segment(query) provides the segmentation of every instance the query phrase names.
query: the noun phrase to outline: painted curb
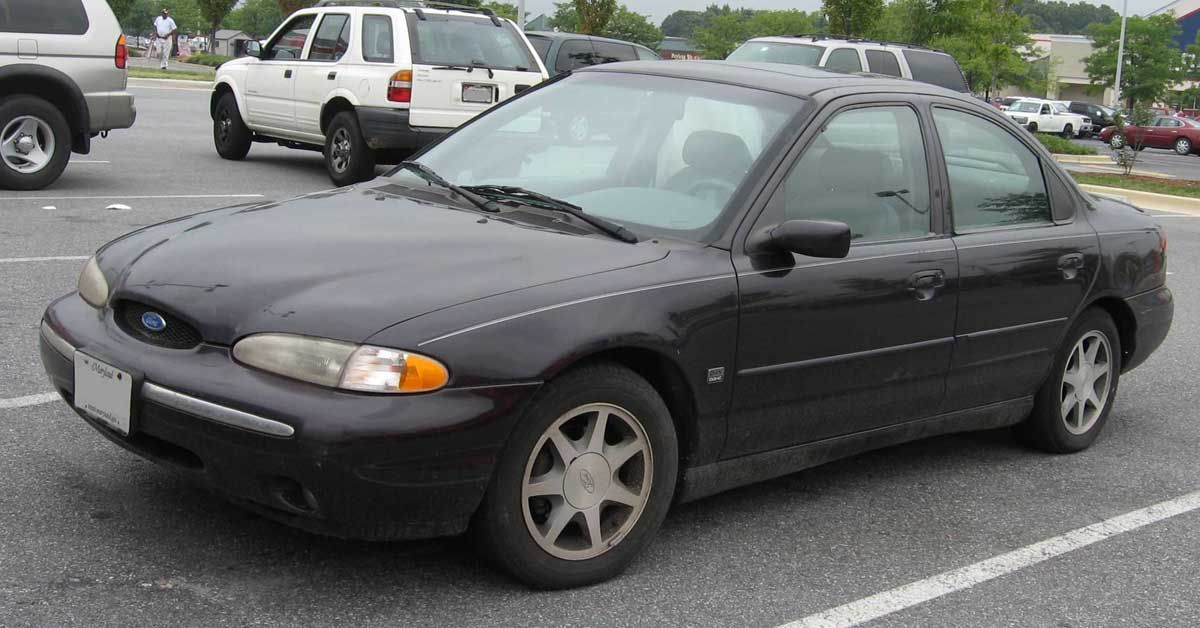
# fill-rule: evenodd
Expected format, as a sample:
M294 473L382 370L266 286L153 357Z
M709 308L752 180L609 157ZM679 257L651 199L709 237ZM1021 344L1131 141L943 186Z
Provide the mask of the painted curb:
M1079 184L1080 188L1089 193L1097 195L1115 197L1128 202L1140 208L1161 211L1175 212L1193 215L1200 215L1200 198L1184 197L1119 188L1092 185L1088 184Z
M1078 155L1052 154L1053 158L1060 163L1088 164L1089 165L1112 165L1116 162L1109 156L1099 155Z

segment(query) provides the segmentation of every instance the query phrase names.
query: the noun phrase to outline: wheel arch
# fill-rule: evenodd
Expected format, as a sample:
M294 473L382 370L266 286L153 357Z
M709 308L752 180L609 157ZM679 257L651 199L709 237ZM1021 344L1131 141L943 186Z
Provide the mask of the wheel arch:
M337 114L344 111L355 111L356 105L352 98L338 90L327 101L322 107L319 119L319 127L322 134L326 133L329 125Z
M232 93L244 123L247 121L246 108L243 98L232 81L226 78L220 78L214 86L213 91L210 97L210 117L215 120L216 112L216 108L219 101L226 93Z
M70 77L58 70L44 66L29 64L16 64L0 67L0 94L7 96L23 94L40 97L57 106L66 118L72 132L72 150L86 154L90 148L90 114L85 97L79 87Z
M1118 338L1121 348L1121 370L1125 372L1125 368L1134 354L1136 347L1137 325L1135 316L1129 305L1122 298L1112 295L1104 295L1094 299L1081 309L1080 313L1092 307L1098 308L1107 313L1113 321L1118 331Z

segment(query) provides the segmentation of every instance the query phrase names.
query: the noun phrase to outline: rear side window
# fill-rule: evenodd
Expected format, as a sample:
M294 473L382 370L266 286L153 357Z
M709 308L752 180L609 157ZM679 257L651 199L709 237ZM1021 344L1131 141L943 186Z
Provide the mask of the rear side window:
M559 50L555 68L556 72L564 72L596 64L592 43L588 40L579 39L563 42Z
M824 66L829 70L837 72L848 73L860 72L863 71L857 49L843 48L831 52Z
M526 36L543 62L548 62L548 56L552 41L549 39L544 37Z
M969 91L962 73L959 67L952 57L946 54L920 50L904 50L904 55L912 73L912 79L928 83L959 92L965 92Z
M732 52L726 59L731 60L754 62L771 62L816 67L819 63L825 48L821 46L802 44L795 44L772 42L752 41L744 44Z
M877 50L868 50L865 52L870 71L874 73L883 74L898 77L902 76L899 64L895 55L889 51Z
M89 27L89 20L81 0L0 0L0 32L77 35L85 34Z
M525 71L538 67L521 36L509 22L502 22L498 27L490 19L449 15L442 15L426 12L423 20L412 14L408 14L408 19L414 62L427 65L480 66L502 69Z
M325 14L317 30L307 58L311 60L330 61L339 61L347 50L349 43L349 16L345 14Z
M598 63L607 63L636 60L637 56L632 46L628 45L597 41L593 41L593 48L595 52Z
M388 63L394 62L394 39L392 27L392 21L389 16L377 15L367 15L363 18L362 41L363 58L365 62Z
M659 55L651 50L639 47L635 47L635 51L639 60L660 60L661 58Z

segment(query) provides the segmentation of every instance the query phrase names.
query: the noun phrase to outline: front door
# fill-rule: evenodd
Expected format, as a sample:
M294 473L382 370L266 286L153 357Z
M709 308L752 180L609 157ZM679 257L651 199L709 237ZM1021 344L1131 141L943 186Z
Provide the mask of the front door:
M825 120L773 194L754 226L754 231L794 219L826 219L848 223L854 239L846 259L819 259L796 254L755 256L735 252L733 259L739 282L741 312L734 398L725 455L731 457L880 427L934 415L942 401L953 341L958 271L953 243L942 232L938 198L931 193L929 150L932 140L913 101L901 99L889 104L845 105Z
M295 131L295 75L302 58L316 16L312 14L296 16L277 33L262 51L260 60L249 67L245 92L250 123L260 130L290 132Z
M316 137L321 136L320 117L323 105L337 86L341 59L348 51L352 30L350 15L343 13L326 13L321 18L304 59L305 63L297 64L295 72L295 105L296 127L299 132Z
M1096 232L1072 206L1072 198L1054 170L1044 167L1025 133L947 104L932 108L944 158L960 272L955 352L947 387L946 410L955 410L1032 396L1045 376L1061 338L1089 288L1100 260Z

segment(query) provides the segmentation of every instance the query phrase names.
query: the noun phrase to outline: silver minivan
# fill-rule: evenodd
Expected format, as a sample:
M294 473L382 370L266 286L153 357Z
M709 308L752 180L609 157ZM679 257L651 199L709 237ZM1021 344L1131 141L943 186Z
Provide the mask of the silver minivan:
M102 132L133 126L136 116L133 96L126 91L128 50L120 25L106 0L0 0L0 188L19 190L41 189L56 181L66 167L72 153L89 154L92 138Z

